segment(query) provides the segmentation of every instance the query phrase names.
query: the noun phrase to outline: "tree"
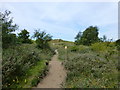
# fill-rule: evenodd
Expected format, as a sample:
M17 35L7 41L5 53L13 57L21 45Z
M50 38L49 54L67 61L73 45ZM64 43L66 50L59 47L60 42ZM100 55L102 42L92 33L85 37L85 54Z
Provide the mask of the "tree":
M6 10L4 13L0 12L0 22L2 26L2 47L5 48L6 48L12 45L15 45L17 40L16 38L16 34L11 33L18 29L18 26L15 24L13 24L13 18L11 18L8 16L12 13L11 12Z
M98 35L99 33L98 32L98 28L96 27L91 26L89 27L85 30L79 40L79 37L77 40L78 43L79 41L78 46L80 44L87 45L91 45L91 44L99 41ZM78 34L79 34L79 33L78 32ZM76 35L76 37L77 37L77 36Z
M104 34L103 37L103 42L106 42L107 38Z
M36 38L36 41L37 47L41 48L41 49L49 47L48 46L48 41L52 40L52 36L49 34L48 34L44 31L40 31L40 29L36 30L35 31L33 37L34 38Z
M82 36L82 32L80 32L76 35L75 39L75 43L76 45L80 44L80 40Z
M24 29L25 30L23 30L19 33L18 34L18 38L20 42L25 43L31 43L33 42L29 39L29 35L30 36L28 31Z

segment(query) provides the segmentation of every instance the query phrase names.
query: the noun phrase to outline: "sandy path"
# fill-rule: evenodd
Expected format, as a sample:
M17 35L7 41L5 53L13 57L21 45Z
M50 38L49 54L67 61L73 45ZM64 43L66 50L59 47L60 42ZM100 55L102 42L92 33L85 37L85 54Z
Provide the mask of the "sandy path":
M56 55L54 55L52 59L49 63L49 70L48 74L37 86L37 88L61 88L62 81L63 83L64 81L66 76L66 72L63 66L62 64L61 66L61 63L58 59L58 53L56 50Z

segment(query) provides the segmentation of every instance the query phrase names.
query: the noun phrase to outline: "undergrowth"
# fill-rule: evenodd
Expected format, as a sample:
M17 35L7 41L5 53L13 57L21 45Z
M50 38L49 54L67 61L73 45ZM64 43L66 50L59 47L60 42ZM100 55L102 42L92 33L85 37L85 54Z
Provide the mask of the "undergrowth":
M43 60L51 60L51 58L54 53L55 52L51 49L44 49L44 50L36 48L36 45L34 44L21 44L23 45L18 45L13 47L7 48L9 49L4 49L3 52L2 70L2 80L3 88L12 87L10 88L15 87L16 87L16 83L18 87L20 83L19 83L22 78L24 78L24 75L26 79L27 77L28 71L31 70L32 67L36 66L38 62L42 62L42 59L44 63L45 61ZM35 80L33 79L34 80L29 82L31 83L32 81L31 87L32 86L36 85L35 84ZM38 63L41 65L39 66L45 65L42 63ZM41 68L34 67L38 69L35 70L40 70ZM46 70L46 67L42 68L42 69L44 70L42 71ZM32 72L35 71L33 70L34 71L29 71L31 72L34 74L36 72ZM37 74L37 76L39 75L41 74ZM27 85L26 87L28 87Z
M59 52L59 59L61 59L62 60L65 67L67 71L67 76L65 84L64 83L63 87L68 88L118 88L118 67L119 69L118 60L118 52L114 43L95 43L90 46L78 45L70 46L68 43L68 47L67 51L63 46L59 46L58 50ZM67 60L66 58L67 56Z

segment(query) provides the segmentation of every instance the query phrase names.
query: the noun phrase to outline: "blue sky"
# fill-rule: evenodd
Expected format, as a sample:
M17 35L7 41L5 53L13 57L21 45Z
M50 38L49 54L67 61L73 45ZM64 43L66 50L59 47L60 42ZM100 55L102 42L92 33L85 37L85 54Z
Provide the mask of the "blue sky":
M73 41L74 41L74 38L79 31L83 31L88 27L92 25L94 26L98 26L99 30L99 37L101 37L104 35L105 35L110 39L118 40L118 3L116 2L33 2L12 2L8 3L1 3L0 7L2 11L6 10L6 9L11 11L12 12L11 16L14 17L14 22L19 25L19 30L15 32L17 33L21 31L20 30L24 29L24 28L28 30L31 34L32 35L35 29L39 29L44 30L52 35L54 39L59 38L66 40Z

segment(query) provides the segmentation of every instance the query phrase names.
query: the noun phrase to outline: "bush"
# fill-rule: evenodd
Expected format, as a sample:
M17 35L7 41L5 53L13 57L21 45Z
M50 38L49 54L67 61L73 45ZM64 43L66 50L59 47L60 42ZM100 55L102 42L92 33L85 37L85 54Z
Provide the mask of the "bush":
M108 46L107 48L107 43L103 42L105 43L100 42L98 43L96 43L91 45L91 49L94 51L98 51L98 52L102 51L106 51L110 48Z
M72 89L74 87L81 88L82 87L86 88L90 87L94 88L95 87L99 88L104 86L105 87L117 87L117 76L115 75L119 74L117 72L116 65L117 61L115 62L116 59L113 56L111 60L109 57L110 60L109 61L103 57L98 57L96 53L92 54L94 53L89 54L91 53L79 54L72 54L68 53L70 54L69 57L72 56L72 57L68 59L65 63L65 68L68 70L68 74L67 75L65 87L68 88L70 84ZM110 74L114 75L112 76L110 78ZM107 82L104 81L107 80ZM112 64L112 68L111 66ZM117 58L117 55L116 56ZM114 71L114 74L113 73ZM89 80L86 80L87 79Z
M92 49L87 46L81 45L79 47L79 52L82 53L90 52L91 50Z
M52 55L53 55L53 50L52 52L49 48L47 51L37 49L37 48L34 47L37 45L31 44L25 44L21 45L14 47L3 50L3 55L2 70L2 74L3 74L2 78L3 82L2 81L3 85L3 89L5 87L10 87L11 84L13 84L13 80L15 80L17 76L18 79L23 76L26 75L26 71L32 66L36 65L36 63L40 60L47 59L45 60L50 60ZM46 55L47 53L47 57Z
M116 51L114 43L109 43L109 44L105 42L97 43L91 45L93 46L82 46L84 45L76 46L75 48L75 52L74 50L74 46L70 48L68 48L68 57L66 61L65 58L64 58L66 54L65 55L65 50L64 50L61 48L59 48L59 55L60 59L64 60L63 63L68 72L67 73L66 81L63 87L66 88L117 88L118 86L118 61L117 63L118 57L118 52ZM76 50L77 47L77 52ZM73 50L72 52L70 51Z
M38 60L40 60L40 58L37 53L33 53L35 54L33 56L32 52L27 50L27 48L23 48L19 46L17 47L16 47L13 49L8 49L4 51L3 52L3 60L2 64L3 64L2 68L3 78L3 85L7 84L5 83L11 84L15 77L17 77L25 75L26 70L29 68L31 67L29 66L35 65Z
M34 78L31 83L31 86L36 86L39 82L39 78Z
M80 49L76 46L72 46L70 49L71 52L75 52L79 50Z

